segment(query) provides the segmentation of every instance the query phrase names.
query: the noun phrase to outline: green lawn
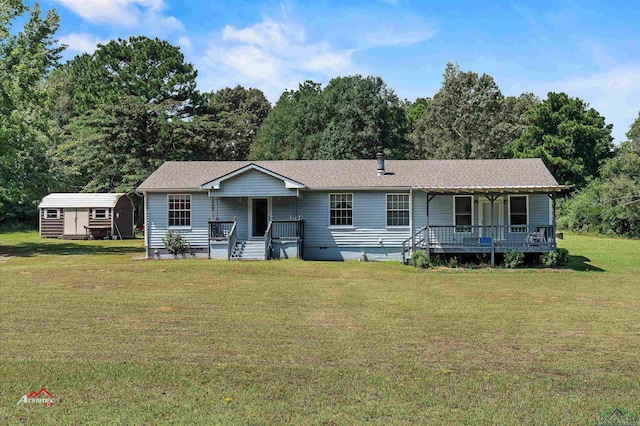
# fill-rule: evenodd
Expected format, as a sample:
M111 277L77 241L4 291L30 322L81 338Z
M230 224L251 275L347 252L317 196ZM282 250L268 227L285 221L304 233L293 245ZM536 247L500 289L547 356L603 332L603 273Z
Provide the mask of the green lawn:
M133 261L131 257L142 254L141 241L69 242L39 239L34 233L0 233L0 424L106 424L169 424L471 424L592 424L596 416L616 406L640 415L640 241L568 235L562 243L573 254L567 270L451 270L419 271L393 263L275 261L254 263L198 260L162 261ZM45 387L56 397L53 408L17 403L22 394Z

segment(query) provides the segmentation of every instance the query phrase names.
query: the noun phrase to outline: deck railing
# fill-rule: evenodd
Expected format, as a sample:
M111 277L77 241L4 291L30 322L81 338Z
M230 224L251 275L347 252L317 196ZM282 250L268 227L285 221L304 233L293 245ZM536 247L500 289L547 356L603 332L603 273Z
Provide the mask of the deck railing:
M518 225L508 226L504 225L490 226L472 225L474 226L429 226L429 247L456 248L467 248L500 247L517 249L523 247L555 247L555 227L551 225Z
M418 249L459 249L463 251L493 251L497 248L517 250L527 248L556 248L555 226L549 225L519 225L507 226L503 225L491 226L474 226L436 226L422 227L409 238L403 241L401 250L402 261L406 264L410 251Z
M235 220L233 221L209 221L209 249L211 249L211 241L227 241L228 259L232 258L231 257L237 241L237 224ZM209 258L211 255L209 252Z
M295 219L291 220L271 220L267 229L268 233L265 233L265 257L267 254L271 257L271 250L273 247L273 240L283 241L281 240L295 241L299 258L303 258L303 251L304 247L303 243L304 239L304 221L300 219Z
M209 221L209 238L213 240L227 240L231 231L231 229L236 222L234 221Z
M290 239L292 240L299 239L303 238L304 223L302 220L272 220L272 239Z

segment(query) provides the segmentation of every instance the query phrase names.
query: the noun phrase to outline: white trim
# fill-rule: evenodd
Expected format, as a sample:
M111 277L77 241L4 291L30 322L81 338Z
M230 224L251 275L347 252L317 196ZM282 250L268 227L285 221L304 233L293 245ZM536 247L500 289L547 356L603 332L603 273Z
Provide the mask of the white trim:
M413 189L410 189L409 194L409 236L413 235L414 230L413 232L414 227L413 222Z
M226 180L250 170L256 170L263 173L283 181L285 184L285 188L290 189L296 189L305 188L305 185L285 177L265 168L252 163L251 163L219 178L201 185L199 189L212 189L216 190L220 189L220 183Z
M143 190L143 211L144 219L143 217L144 235L144 242L145 248L149 249L149 239L150 233L149 235L148 220L148 215L147 196L147 192ZM135 234L135 226L134 227L134 236ZM147 252L147 258L148 256L148 250ZM135 225L135 221L134 224Z
M144 194L149 193L164 193L168 192L175 193L201 193L207 191L200 188L153 188L151 189L146 189L141 192L136 190L136 192Z
M247 234L248 238L263 237L263 236L254 235L253 226L253 199L267 199L267 227L272 215L272 197L248 197L248 232Z
M456 198L460 198L464 197L471 198L471 226L472 228L475 224L474 217L474 195L453 195L452 211L453 219L454 232L460 232L465 233L465 231L457 231L456 228L459 225L456 225ZM461 227L464 226L468 226L466 225L460 225Z
M112 216L110 208L105 208L99 207L97 208L91 208L91 216L90 216L92 220L109 220ZM96 211L98 210L103 210L105 213L105 217L101 217L101 218L96 217Z
M385 193L385 222L386 228L395 229L411 229L411 190L409 193L403 192L397 192ZM409 205L408 209L409 215L409 225L388 225L388 195L403 195L408 196ZM398 211L405 211L404 210L395 210Z
M61 209L57 208L45 208L43 209L44 213L44 219L49 220L57 220L61 218ZM48 212L51 211L56 211L56 217L48 217Z
M167 229L178 230L188 230L192 229L193 221L192 212L193 214L192 199L191 194L187 193L167 193L166 196L167 205L166 203L167 211ZM190 225L175 225L173 226L169 225L170 218L169 217L169 196L189 196L189 206L190 204L189 213L190 211L189 220Z
M509 194L508 197L508 213L509 233L523 233L521 232L516 232L512 231L511 227L526 226L528 230L529 222L530 211L529 200L529 194ZM526 197L526 225L511 225L511 197Z
M328 218L328 229L344 229L355 228L354 224L355 222L355 213L354 215L355 207L355 200L354 193L348 192L332 192L327 194L328 200L328 208L327 212ZM351 225L331 225L331 195L351 195L351 202L352 206L351 209L352 213L351 218Z

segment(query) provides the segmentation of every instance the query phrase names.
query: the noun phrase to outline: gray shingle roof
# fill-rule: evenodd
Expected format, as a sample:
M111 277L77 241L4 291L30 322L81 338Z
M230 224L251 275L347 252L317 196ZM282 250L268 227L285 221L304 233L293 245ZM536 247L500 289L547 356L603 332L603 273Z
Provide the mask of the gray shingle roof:
M528 188L559 187L557 182L540 159L498 159L494 160L385 160L386 175L380 176L376 175L377 165L376 160L304 160L282 161L254 161L166 162L138 187L138 191L165 189L197 189L202 185L252 163L303 184L310 189L318 189L395 187L404 188L416 187L427 188Z

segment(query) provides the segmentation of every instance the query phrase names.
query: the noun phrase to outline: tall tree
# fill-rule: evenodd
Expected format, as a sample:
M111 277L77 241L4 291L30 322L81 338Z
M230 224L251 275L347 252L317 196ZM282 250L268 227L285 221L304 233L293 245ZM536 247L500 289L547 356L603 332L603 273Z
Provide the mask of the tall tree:
M397 96L379 77L364 77L357 75L346 77L339 77L331 80L324 90L316 83L308 81L301 85L297 91L288 91L283 94L265 121L251 150L251 157L258 159L341 159L374 158L376 152L383 151L392 158L399 158L404 155L407 124L404 111Z
M422 115L416 121L409 139L413 147L413 157L418 158L450 159L493 158L500 157L506 143L503 139L496 137L495 130L501 119L503 96L493 78L487 74L479 75L473 72L462 72L458 65L449 63L446 68L441 89L437 92Z
M306 159L315 158L319 143L319 134L322 128L321 117L321 101L322 89L320 84L310 81L300 84L298 90L288 90L283 93L271 112L264 121L259 131L255 142L251 147L250 158L264 160L287 159Z
M408 102L406 108L406 112L408 124L411 129L418 119L424 114L428 107L431 100L430 98L418 98L413 102Z
M640 237L640 132L640 117L634 123L627 134L628 141L622 143L617 151L617 155L606 161L601 170L601 177L592 181L583 189L562 205L560 223L570 229L636 237Z
M157 38L153 39L141 36L128 39L113 40L104 45L100 45L93 54L84 54L75 58L64 67L72 77L72 88L76 111L80 113L87 111L102 103L117 103L121 96L134 96L149 104L157 105L164 104L167 111L173 114L179 114L188 112L192 98L196 92L196 82L197 72L190 63L186 62L179 48Z
M236 160L247 160L250 148L257 136L258 131L271 110L271 105L261 90L252 88L248 89L240 86L233 88L226 88L204 95L203 110L206 114L201 117L197 117L193 120L200 120L204 126L208 122L212 128L212 132L208 136L210 153L217 159Z
M366 159L375 158L376 152L383 151L392 158L402 158L405 153L405 136L407 129L405 114L399 99L380 77L364 77L357 75L331 79L322 94L323 106L322 110L324 127L318 155L322 158L331 159Z
M163 161L202 152L202 147L194 147L193 139L167 139L162 135L185 135L168 129L173 125L180 127L197 105L196 79L197 73L191 64L185 62L179 48L161 40L142 37L133 37L128 40L119 39L101 46L92 54L81 55L66 64L60 72L54 75L61 89L70 91L72 97L58 109L60 124L68 122L58 141L56 149L69 175L75 176L74 185L81 183L84 190L103 191L131 191Z
M35 215L37 202L46 191L49 174L45 142L51 127L51 122L44 107L44 93L42 82L48 71L57 64L62 49L53 37L59 26L59 17L52 11L48 11L43 20L38 4L29 9L19 0L6 0L0 4L0 222L8 222L14 220L28 220ZM22 30L12 33L12 23L26 14L29 15Z
M612 125L605 123L605 118L583 101L577 98L571 98L567 94L549 92L547 99L530 110L526 115L527 128L523 135L508 148L509 156L520 158L541 157L560 183L570 183L582 188L591 178L599 176L599 170L605 160L614 156L613 139L611 135Z

